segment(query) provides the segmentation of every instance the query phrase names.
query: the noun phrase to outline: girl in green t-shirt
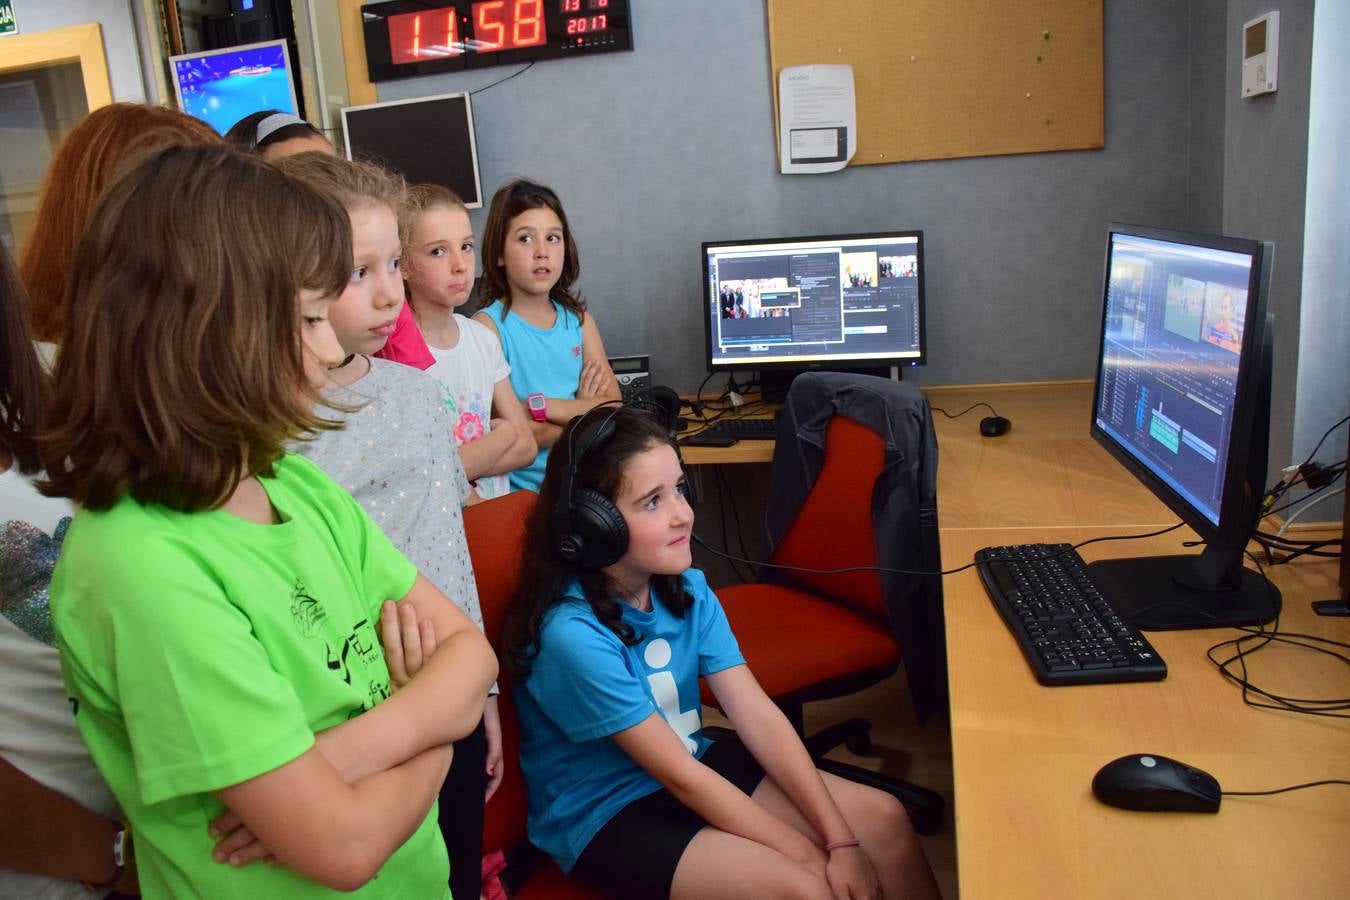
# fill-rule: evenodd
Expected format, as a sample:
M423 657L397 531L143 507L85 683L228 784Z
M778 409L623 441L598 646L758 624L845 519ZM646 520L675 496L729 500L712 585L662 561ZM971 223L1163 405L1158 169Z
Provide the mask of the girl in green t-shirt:
M450 762L449 745L476 726L497 664L480 631L397 551L356 503L312 463L284 452L284 442L333 425L314 410L325 371L342 361L326 312L350 274L351 234L342 206L251 158L220 147L170 147L144 157L105 192L78 247L50 414L41 445L47 492L79 503L50 590L56 639L78 727L134 829L141 890L147 896L325 896L337 889L368 897L447 896L445 850L436 831L435 796ZM278 865L245 865L270 855Z

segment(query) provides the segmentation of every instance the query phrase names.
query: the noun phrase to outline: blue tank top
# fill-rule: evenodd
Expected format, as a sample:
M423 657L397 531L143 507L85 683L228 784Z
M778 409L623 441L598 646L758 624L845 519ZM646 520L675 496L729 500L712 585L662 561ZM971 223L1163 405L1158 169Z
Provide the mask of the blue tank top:
M522 400L534 392L553 398L575 399L582 366L582 325L577 315L554 301L550 302L557 316L552 328L540 329L530 324L513 312L506 312L501 301L497 300L483 310L497 326L505 358L511 369L510 380L517 397ZM512 489L528 489L537 492L542 481L548 451L541 448L532 464L509 474Z

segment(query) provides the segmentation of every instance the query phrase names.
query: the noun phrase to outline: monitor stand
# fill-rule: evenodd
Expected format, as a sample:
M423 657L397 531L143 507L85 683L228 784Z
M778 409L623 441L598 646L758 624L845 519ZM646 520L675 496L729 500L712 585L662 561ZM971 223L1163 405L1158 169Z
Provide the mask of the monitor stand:
M1283 606L1280 590L1261 573L1240 566L1219 585L1199 575L1203 554L1098 560L1088 565L1088 572L1119 615L1145 631L1160 631L1260 625L1274 620Z
M796 376L808 371L825 371L874 376L890 379L893 371L891 366L880 366L876 367L825 367L766 369L760 371L759 378L762 399L766 402L775 403L782 403L786 397L788 389ZM898 366L896 372L902 371Z

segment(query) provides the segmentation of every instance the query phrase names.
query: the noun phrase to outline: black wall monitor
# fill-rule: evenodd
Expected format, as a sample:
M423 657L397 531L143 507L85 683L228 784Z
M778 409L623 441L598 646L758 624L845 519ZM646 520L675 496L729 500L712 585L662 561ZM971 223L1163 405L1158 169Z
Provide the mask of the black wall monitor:
M342 109L346 156L350 159L372 160L401 173L410 184L425 183L439 184L455 192L469 208L479 208L482 202L471 106L468 93L455 93L408 100L392 101Z
M702 244L703 304L708 371L887 368L925 363L923 233L917 230L880 233L713 242Z
M1089 567L1122 616L1149 630L1213 627L1271 621L1280 608L1280 592L1260 574L1243 566L1245 548L1260 517L1268 457L1273 320L1266 312L1273 248L1270 243L1115 224L1109 230L1105 267L1103 314L1091 425L1092 436L1202 537L1204 550L1192 555L1099 561Z

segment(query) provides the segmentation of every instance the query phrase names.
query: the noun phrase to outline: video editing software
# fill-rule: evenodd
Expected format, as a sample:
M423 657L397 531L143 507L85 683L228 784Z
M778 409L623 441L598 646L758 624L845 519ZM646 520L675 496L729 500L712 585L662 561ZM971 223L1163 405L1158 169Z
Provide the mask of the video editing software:
M923 361L922 303L922 233L921 232L704 245L710 366L843 361Z
M1251 255L1113 232L1109 248L1105 333L1095 417L1097 427L1213 523L1218 524L1232 427L1252 270Z

